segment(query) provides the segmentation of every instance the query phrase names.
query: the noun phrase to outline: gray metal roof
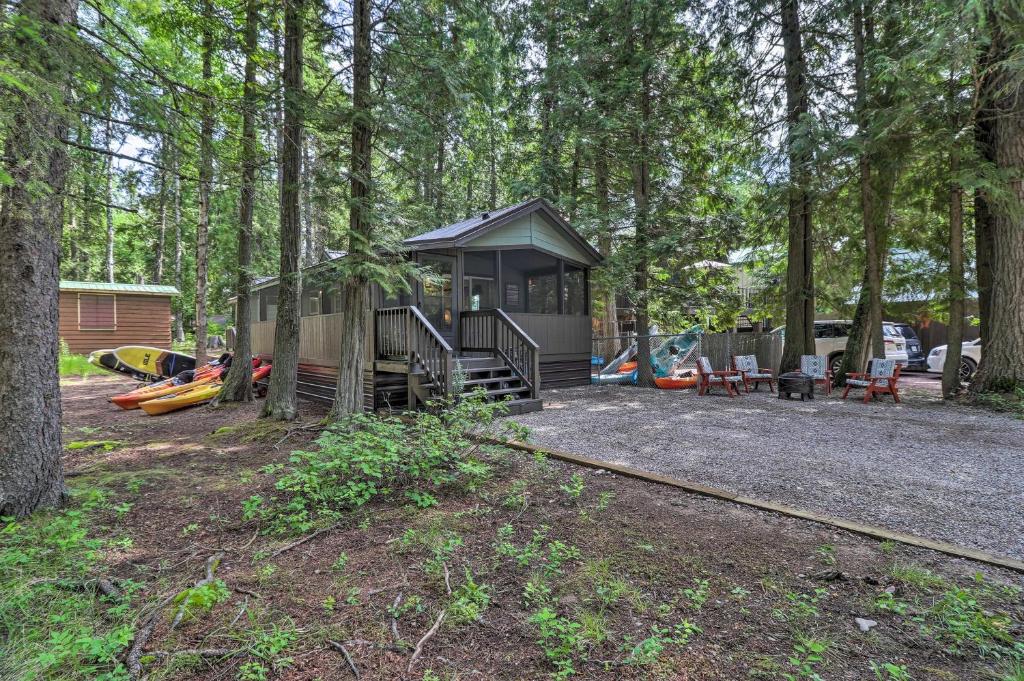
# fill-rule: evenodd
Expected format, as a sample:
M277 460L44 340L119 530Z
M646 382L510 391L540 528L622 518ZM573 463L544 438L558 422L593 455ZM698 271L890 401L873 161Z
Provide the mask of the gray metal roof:
M89 282L62 280L59 284L59 290L64 291L97 292L154 295L179 295L179 290L175 286L148 284L134 284L103 282Z
M407 239L402 243L414 250L433 248L458 247L467 244L471 241L521 215L527 215L535 211L543 212L570 240L575 242L587 252L596 264L604 258L543 198L535 198L493 211L482 212L464 220Z
M529 204L539 200L535 198L493 211L486 211L461 221L406 239L404 243L408 245L415 245L427 242L450 241L456 240L492 222L496 221L513 213Z

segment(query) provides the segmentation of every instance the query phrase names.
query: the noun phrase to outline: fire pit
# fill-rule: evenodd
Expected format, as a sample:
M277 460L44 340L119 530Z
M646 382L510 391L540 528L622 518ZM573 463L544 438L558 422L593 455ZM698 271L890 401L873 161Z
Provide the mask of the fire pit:
M800 396L801 401L808 399L814 400L814 386L813 377L807 374L800 372L789 372L781 374L778 378L779 399L791 399L791 395L796 394Z

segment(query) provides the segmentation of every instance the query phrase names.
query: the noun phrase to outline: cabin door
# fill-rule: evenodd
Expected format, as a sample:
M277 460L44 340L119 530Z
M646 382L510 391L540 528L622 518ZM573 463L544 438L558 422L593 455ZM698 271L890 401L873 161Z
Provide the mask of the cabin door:
M446 340L451 346L455 348L456 314L454 279L455 258L451 256L428 254L423 254L420 259L420 264L430 268L432 275L425 279L422 284L423 293L421 310L434 327Z

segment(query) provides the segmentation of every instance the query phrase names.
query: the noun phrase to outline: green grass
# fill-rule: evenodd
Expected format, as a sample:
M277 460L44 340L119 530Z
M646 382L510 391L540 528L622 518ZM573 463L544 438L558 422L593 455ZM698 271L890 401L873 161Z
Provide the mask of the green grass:
M84 440L80 441L73 441L66 443L65 448L70 451L98 448L101 448L105 451L109 452L121 445L122 441L112 440Z
M132 595L137 587L127 579L120 582L124 597L115 601L98 595L91 587L106 543L94 537L94 512L111 506L107 494L96 489L74 495L68 508L60 512L39 513L24 521L0 520L0 678L11 679L49 678L120 680L129 677L119 658L132 639Z
M91 375L99 375L107 373L104 369L99 368L89 363L86 356L62 352L59 358L59 375L62 377L73 377L71 376L85 377Z

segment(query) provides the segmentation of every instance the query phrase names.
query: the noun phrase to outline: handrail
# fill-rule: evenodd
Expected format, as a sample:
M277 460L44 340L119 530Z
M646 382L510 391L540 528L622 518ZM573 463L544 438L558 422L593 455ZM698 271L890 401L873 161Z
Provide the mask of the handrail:
M540 376L540 356L539 345L500 308L462 312L460 327L461 346L464 351L481 351L492 352L501 357L510 368L528 387L532 398L539 398Z
M413 366L419 366L441 394L449 395L452 383L453 349L415 305L402 307L380 308L375 311L376 359L387 359L404 358L411 376Z
M452 353L453 350L446 340L439 333L435 328L416 306L410 306L409 308L412 313L420 322L423 326L431 335L436 342L448 353Z

